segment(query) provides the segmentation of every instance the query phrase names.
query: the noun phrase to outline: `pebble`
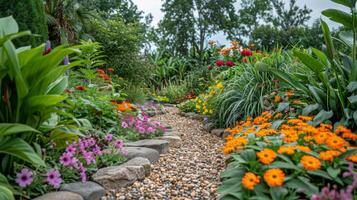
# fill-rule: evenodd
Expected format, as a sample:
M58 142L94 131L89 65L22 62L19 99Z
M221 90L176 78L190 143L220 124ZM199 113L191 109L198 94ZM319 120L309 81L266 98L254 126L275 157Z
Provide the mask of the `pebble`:
M172 126L177 134L181 136L182 142L182 146L178 148L170 148L169 154L162 154L159 161L152 166L152 173L144 180L136 182L130 187L119 189L116 193L116 199L123 200L149 200L153 199L166 200L190 200L195 199L199 200L204 199L215 200L218 196L216 192L218 186L220 182L219 174L223 170L225 165L224 160L224 156L222 153L223 140L215 136L204 131L203 125L201 122L178 115L177 107L168 107L164 109L168 112L162 115L156 115L153 120L162 122L164 125ZM109 194L108 199L111 199Z

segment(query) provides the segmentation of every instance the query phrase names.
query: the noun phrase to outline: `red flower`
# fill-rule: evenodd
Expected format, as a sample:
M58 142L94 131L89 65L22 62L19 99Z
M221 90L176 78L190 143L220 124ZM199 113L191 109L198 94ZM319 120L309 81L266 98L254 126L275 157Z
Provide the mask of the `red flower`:
M210 65L209 67L208 65L208 70L212 70L213 68L214 67Z
M109 73L110 72L113 72L115 70L112 68L108 68Z
M247 49L243 49L241 52L241 55L244 56L252 56L252 51L251 50L246 48Z
M86 87L81 85L82 86L76 86L75 89L78 90L82 91L86 90Z
M220 67L225 65L225 62L222 60L217 60L216 63L216 65Z
M44 55L45 55L49 54L52 50L52 48L50 47L48 48L47 48L43 54Z
M100 69L98 69L96 70L98 74L105 74L104 70Z
M246 63L248 62L248 59L246 58L242 58L241 62Z
M68 89L66 89L63 91L70 94L74 92L73 91Z
M228 67L232 67L236 65L235 64L234 62L229 60L229 61L226 62L226 64Z

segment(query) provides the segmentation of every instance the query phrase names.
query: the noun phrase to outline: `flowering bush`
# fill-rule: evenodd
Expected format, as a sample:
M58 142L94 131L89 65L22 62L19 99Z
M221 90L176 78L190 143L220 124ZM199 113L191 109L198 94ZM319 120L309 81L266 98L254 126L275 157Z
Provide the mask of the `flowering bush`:
M196 104L196 112L206 115L209 115L213 113L214 111L214 107L212 103L213 98L214 96L219 94L223 91L224 87L224 85L220 82L217 81L215 85L214 86L210 86L206 94L199 95L195 100Z
M281 119L282 115L278 113L265 112L261 115L253 119L249 117L244 121L239 122L234 128L230 128L225 130L231 134L226 138L226 142L224 148L224 153L231 154L230 162L225 172L222 173L223 184L218 191L225 197L235 199L264 198L270 195L274 199L283 199L290 198L294 199L310 197L328 184L337 185L339 188L352 184L352 179L344 177L342 172L347 170L350 162L356 162L357 149L352 145L356 145L357 134L342 126L337 126L334 130L332 125L322 123L319 116L299 116L296 118ZM312 126L317 122L319 122L316 126Z

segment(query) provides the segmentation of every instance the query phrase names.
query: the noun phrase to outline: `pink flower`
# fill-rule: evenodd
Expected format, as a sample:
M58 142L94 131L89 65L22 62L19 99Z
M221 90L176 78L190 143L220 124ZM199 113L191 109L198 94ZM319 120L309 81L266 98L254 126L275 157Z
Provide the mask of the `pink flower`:
M124 145L124 142L121 140L116 140L114 143L115 148L120 149L122 149Z
M236 65L235 64L234 62L229 60L229 61L226 62L226 64L228 67L232 67Z
M73 144L69 145L66 149L66 152L73 155L74 154L76 153L76 149L74 145Z
M113 135L109 133L105 136L105 140L108 142L112 141L113 137Z
M125 128L123 129L128 128L129 125L125 122L121 122L123 123L121 124L122 128Z
M87 176L85 171L83 171L80 173L81 179L82 182L86 182L87 180Z
M63 153L61 157L60 158L60 163L64 166L69 166L73 164L73 161L72 154L68 153Z
M140 127L140 126L136 128L139 133L144 134L145 132L145 128L144 127Z
M95 146L92 150L95 155L101 155L102 153L101 148L97 145L95 145Z
M217 60L216 63L216 65L220 67L225 65L225 62L222 60Z
M87 165L89 165L93 163L95 163L96 160L94 155L93 152L85 152L83 155L83 156L86 161Z
M156 129L152 127L150 127L146 130L150 133L155 133Z
M19 184L20 187L24 188L31 184L33 181L33 176L32 178L33 174L32 171L26 168L22 169L20 173L17 174L16 179L16 183Z
M62 182L61 175L59 171L55 169L51 169L51 170L47 172L47 182L55 188L59 188Z

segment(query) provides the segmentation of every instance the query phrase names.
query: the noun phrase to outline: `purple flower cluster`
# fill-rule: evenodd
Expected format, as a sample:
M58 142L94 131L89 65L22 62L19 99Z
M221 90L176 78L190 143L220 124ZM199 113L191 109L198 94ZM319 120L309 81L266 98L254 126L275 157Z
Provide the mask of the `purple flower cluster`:
M354 171L353 163L350 163L349 167L349 171L343 173L343 177L353 177L353 181L351 185L348 185L346 189L341 189L339 192L337 187L335 184L331 189L330 185L329 185L325 187L321 190L320 194L314 194L311 198L311 200L353 200L353 193L356 188L357 188L357 175Z
M137 132L144 135L145 134L153 134L159 131L165 132L165 127L160 124L160 122L152 122L150 121L150 117L145 113L140 113L139 115L135 117L131 115L126 116L123 120L121 126L122 128L126 129L128 128L133 129Z
M16 178L16 182L20 187L24 188L32 184L33 180L33 172L30 170L26 168L24 168L17 174ZM59 171L55 169L52 169L48 171L46 175L47 179L46 180L48 184L53 186L55 189L59 188L62 182L61 175Z
M66 167L70 167L76 169L80 173L81 181L86 183L87 179L87 167L91 165L96 163L97 158L104 154L101 148L97 142L94 138L82 138L77 142L75 142L67 146L65 152L61 156L59 160L62 165ZM115 148L119 150L123 149L125 143L121 140L117 140L113 141L113 135L109 133L104 137L104 141L108 143L112 143Z

